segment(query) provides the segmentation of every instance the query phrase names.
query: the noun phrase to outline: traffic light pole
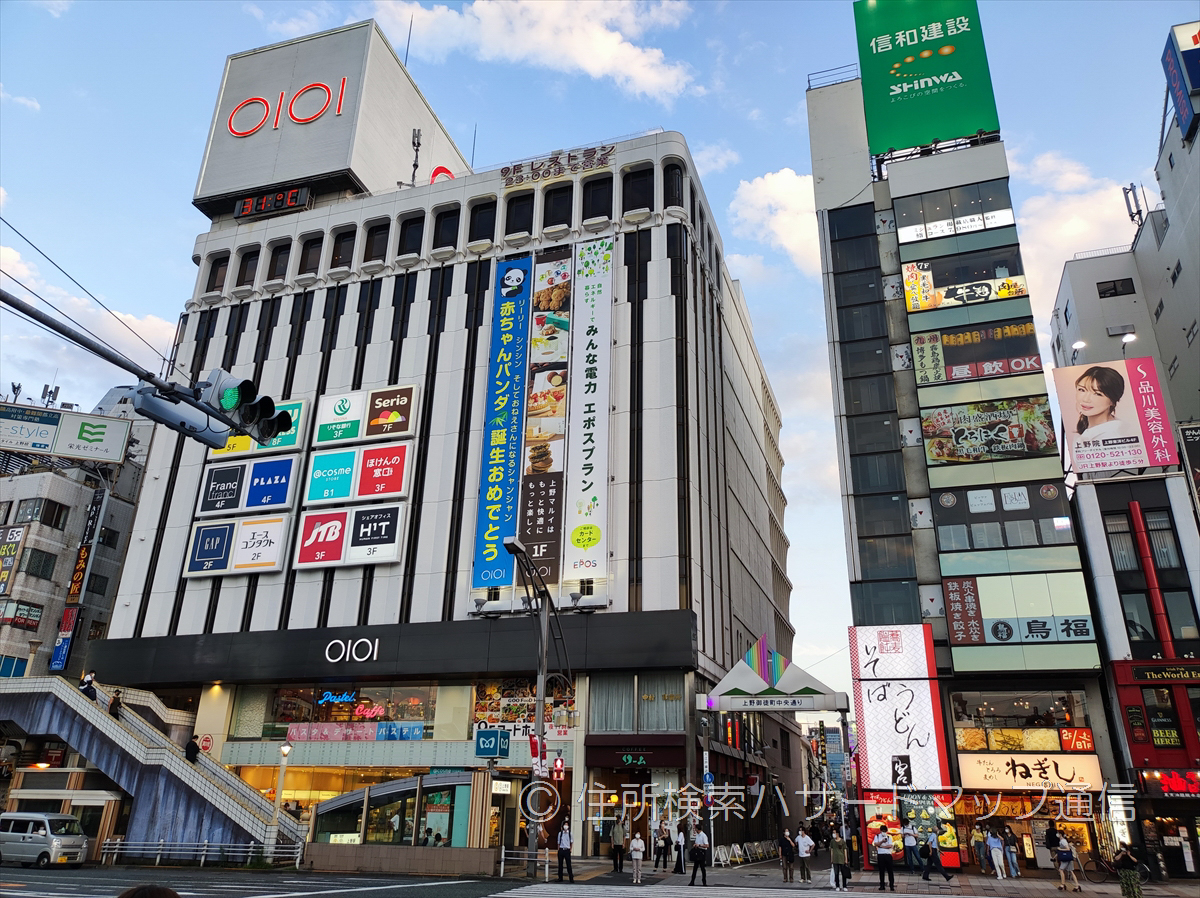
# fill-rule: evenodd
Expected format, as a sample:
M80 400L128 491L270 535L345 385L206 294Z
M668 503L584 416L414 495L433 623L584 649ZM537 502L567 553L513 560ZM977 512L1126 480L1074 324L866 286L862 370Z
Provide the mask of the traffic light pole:
M192 392L193 388L190 384L186 387L167 381L147 370L139 367L122 355L91 337L63 324L35 307L18 298L0 287L0 301L79 346L119 368L128 372L181 402L205 413L211 418L232 429L240 431L240 426L231 419L199 400Z

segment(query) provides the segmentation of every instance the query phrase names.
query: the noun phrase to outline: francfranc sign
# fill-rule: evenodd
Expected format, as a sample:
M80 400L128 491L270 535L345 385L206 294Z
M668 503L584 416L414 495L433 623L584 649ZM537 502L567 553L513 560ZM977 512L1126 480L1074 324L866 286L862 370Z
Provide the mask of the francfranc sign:
M329 85L322 82L314 82L297 90L286 105L288 117L296 124L308 124L318 119L326 112L333 101L333 90ZM272 103L265 98L256 96L248 98L237 105L230 114L227 120L227 127L230 134L238 138L245 138L257 132L272 115ZM295 107L298 100L310 91L320 91L324 93L324 103L316 113L306 116L298 115ZM254 104L259 104L262 108L262 117L248 129L238 129L234 123L235 116L243 109ZM281 91L275 104L273 129L279 129L287 91ZM347 80L342 77L340 83L334 115L341 116ZM249 123L243 118L243 124Z
M360 638L356 640L350 639L341 640L336 639L329 642L325 649L325 657L328 662L335 663L346 661L356 662L377 661L379 654L379 639Z

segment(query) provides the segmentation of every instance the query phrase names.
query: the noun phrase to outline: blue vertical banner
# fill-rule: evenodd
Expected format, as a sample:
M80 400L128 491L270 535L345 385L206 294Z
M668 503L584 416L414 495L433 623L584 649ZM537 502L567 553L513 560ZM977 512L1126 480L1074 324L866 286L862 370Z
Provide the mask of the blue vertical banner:
M532 258L528 256L513 260L503 260L498 263L493 294L493 315L481 458L480 488L476 528L472 589L511 585L514 573L514 560L503 548L503 539L516 535L528 357L528 328L532 275Z

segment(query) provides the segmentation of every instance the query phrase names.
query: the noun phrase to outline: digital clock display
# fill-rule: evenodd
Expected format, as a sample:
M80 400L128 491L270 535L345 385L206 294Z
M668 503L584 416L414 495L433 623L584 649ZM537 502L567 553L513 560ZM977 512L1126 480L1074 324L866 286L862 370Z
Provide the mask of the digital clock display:
M307 208L310 196L309 187L296 187L270 193L245 197L237 201L234 215L235 219L294 211Z

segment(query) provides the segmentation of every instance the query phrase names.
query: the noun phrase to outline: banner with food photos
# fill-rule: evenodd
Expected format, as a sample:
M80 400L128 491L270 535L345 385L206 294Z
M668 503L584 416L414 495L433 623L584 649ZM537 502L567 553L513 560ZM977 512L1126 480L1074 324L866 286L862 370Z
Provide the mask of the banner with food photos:
M609 406L612 326L614 238L609 237L576 245L574 253L574 323L570 364L569 427L567 437L566 493L561 528L565 535L562 567L565 579L601 579L607 576L607 541Z
M529 343L529 315L532 273L532 258L525 256L517 259L501 260L497 265L493 296L493 313L484 414L479 497L473 563L472 589L512 585L515 562L502 545L507 536L516 536Z
M559 582L562 535L563 472L565 459L573 254L571 245L549 249L536 255L529 327L529 369L522 471L522 494L518 533L533 563L547 583Z

